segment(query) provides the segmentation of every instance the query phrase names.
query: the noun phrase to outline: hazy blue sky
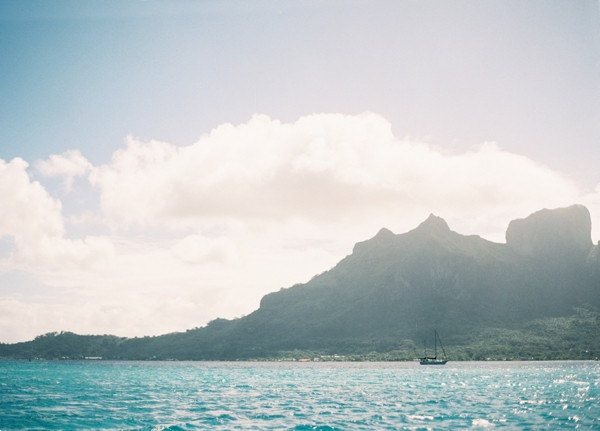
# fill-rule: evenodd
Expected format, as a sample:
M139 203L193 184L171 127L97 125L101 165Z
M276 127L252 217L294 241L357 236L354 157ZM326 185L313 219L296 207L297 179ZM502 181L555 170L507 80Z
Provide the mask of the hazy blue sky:
M352 250L352 244L374 235L383 225L399 233L413 228L432 212L446 219L454 230L501 242L508 222L536 210L582 202L591 210L594 242L600 239L600 18L598 1L139 1L58 1L3 1L0 10L0 341L24 340L51 330L128 335L154 334L200 326L217 317L234 317L253 311L263 294L304 281L335 264Z

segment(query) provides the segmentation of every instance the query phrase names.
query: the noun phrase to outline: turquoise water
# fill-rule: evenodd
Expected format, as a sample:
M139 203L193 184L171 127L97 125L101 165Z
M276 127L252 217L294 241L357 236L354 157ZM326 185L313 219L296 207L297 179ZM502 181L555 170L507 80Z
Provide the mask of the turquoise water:
M600 362L480 362L450 363L442 367L422 367L415 363L265 363L58 361L0 361L0 430L25 429L146 429L150 430L225 429L365 430L376 429L470 429L492 428L523 429L600 429Z

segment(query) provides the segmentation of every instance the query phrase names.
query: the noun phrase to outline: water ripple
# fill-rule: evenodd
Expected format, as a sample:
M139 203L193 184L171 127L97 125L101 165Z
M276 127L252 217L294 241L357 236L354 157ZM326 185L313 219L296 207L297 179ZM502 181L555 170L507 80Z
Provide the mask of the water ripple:
M86 362L0 361L0 429L128 429L171 430L214 429L366 430L377 429L481 429L493 427L540 429L600 428L600 367L597 362L491 363L457 363L434 369L424 368L412 363L267 363Z

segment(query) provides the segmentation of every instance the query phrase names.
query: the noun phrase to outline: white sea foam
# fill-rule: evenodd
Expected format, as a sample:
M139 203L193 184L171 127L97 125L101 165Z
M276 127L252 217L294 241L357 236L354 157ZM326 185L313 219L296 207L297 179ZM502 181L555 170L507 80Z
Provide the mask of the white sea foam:
M488 419L483 419L479 418L478 419L474 419L472 423L472 426L478 428L487 428L494 427L494 424L487 420Z

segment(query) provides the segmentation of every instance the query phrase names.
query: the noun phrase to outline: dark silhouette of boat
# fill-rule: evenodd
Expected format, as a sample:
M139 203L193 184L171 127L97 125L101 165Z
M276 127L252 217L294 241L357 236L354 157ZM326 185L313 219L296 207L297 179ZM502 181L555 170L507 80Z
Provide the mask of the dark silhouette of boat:
M419 360L420 365L445 365L448 361L445 350L437 332L435 329L434 334L434 356L427 356L427 349L425 343L425 350L424 355L421 359L420 357ZM443 359L437 357L437 348L438 340L443 353Z

